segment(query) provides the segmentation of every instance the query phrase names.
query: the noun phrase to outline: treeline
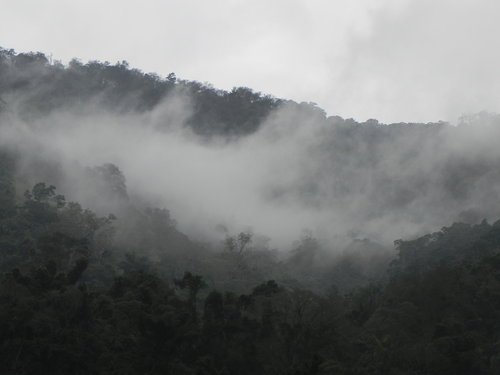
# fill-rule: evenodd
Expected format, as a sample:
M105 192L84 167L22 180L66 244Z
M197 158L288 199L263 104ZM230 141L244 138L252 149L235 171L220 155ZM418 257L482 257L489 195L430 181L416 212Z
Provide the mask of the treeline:
M13 49L0 49L0 110L14 110L27 118L40 116L55 110L68 109L76 109L93 103L107 109L120 112L145 111L150 110L171 94L188 95L193 102L186 125L191 127L197 133L204 136L220 135L238 136L255 132L266 116L283 101L255 92L248 88L241 87L228 91L219 90L200 82L177 79L174 73L161 77L152 73L146 74L137 69L131 69L125 61L115 63L92 61L84 64L74 58L67 66L50 59L42 53L16 53Z

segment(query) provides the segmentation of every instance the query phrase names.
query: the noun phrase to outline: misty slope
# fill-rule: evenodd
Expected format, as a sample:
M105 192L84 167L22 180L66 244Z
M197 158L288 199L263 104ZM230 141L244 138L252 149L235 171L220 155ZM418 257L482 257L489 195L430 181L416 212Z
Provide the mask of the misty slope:
M328 116L314 105L273 99L242 88L225 93L198 83L147 75L121 64L72 62L67 68L40 55L0 51L0 372L7 374L138 374L464 374L495 375L500 367L499 221L500 166L500 116L485 113L463 118L457 127L442 123L383 125L372 119L364 123Z
M353 239L368 239L389 247L395 238L416 236L455 221L477 222L485 218L493 220L500 216L500 209L490 202L498 201L500 193L499 151L495 141L500 134L499 116L485 113L462 118L458 128L444 123L380 125L375 119L362 123L334 116L328 118L322 110L312 104L273 99L240 87L227 93L196 82L179 80L172 74L165 79L129 68L126 63L111 64L95 62L83 64L75 60L67 66L51 62L41 53L17 53L3 49L0 54L1 145L22 155L19 172L27 188L41 180L54 185L66 196L105 215L116 209L85 188L85 168L113 163L125 174L130 196L150 205L168 208L184 232L198 240L217 242L225 237L213 228L226 228L232 233L250 230L271 238L272 245L288 249L305 228L331 247L343 248Z
M114 213L125 228L137 226L144 218L127 225L124 218L134 217L130 207L144 213L149 206L170 210L164 224L176 228L191 238L217 248L226 237L242 232L253 232L267 248L296 249L300 253L302 233L311 233L321 250L314 256L294 256L296 263L323 265L323 254L348 252L364 242L391 249L393 239L418 236L454 221L478 222L485 218L493 220L500 216L500 209L495 203L500 197L500 153L495 141L500 134L500 116L485 113L462 118L459 127L444 124L379 124L375 119L362 123L334 116L329 117L315 105L274 99L243 88L225 92L194 82L179 80L172 74L165 79L129 68L126 63L111 64L95 62L83 64L75 60L67 66L51 62L41 53L16 53L11 50L0 50L0 147L16 157L16 187L19 194L41 181L54 186L71 201L75 201L103 216Z
M356 241L342 254L334 255L309 234L304 234L294 247L290 257L285 257L269 247L267 238L248 232L242 232L236 236L226 233L224 242L211 244L195 242L179 231L168 210L144 206L128 197L125 181L119 169L110 164L85 170L85 189L92 192L94 198L106 203L104 207L114 213L103 218L75 202L67 202L62 195L58 195L54 187L41 183L36 184L25 192L18 190L26 184L16 178L16 169L19 165L19 157L3 152L0 156L0 180L2 212L5 217L2 242L4 253L0 270L8 271L16 262L27 263L22 269L29 269L31 265L50 261L51 255L46 253L45 243L60 242L78 243L87 249L84 255L92 254L87 275L92 279L108 281L126 271L145 271L158 274L170 281L181 276L187 270L201 274L206 278L212 288L242 292L269 278L274 278L284 285L295 287L301 286L324 292L334 287L344 291L380 278L392 256L385 249L368 241ZM69 256L68 263L74 262L74 256Z
M140 252L155 260L162 241L172 254L186 254L186 261L170 272L178 276L186 268L196 271L203 268L200 254L206 246L217 252L224 249L224 241L241 233L253 233L253 240L254 262L277 264L282 260L271 252L275 248L291 250L287 266L310 287L317 289L333 284L343 288L363 284L384 269L390 257L393 239L415 237L457 221L476 223L485 218L491 221L500 216L500 209L496 203L500 197L500 152L495 141L500 135L500 116L484 113L463 118L457 127L445 123L384 125L372 120L362 123L334 116L329 117L315 105L274 99L243 88L225 92L194 82L180 80L171 75L165 79L130 68L124 63L112 64L95 62L83 64L75 60L67 66L51 62L41 53L17 53L3 49L0 54L0 147L15 158L15 187L18 197L41 181L54 186L70 201L74 201L104 217L111 213L116 216L117 240L129 245L128 252ZM332 271L337 261L355 264L347 275ZM145 223L168 228L165 233L169 240L162 239L161 230L139 229ZM369 248L374 262L361 260ZM287 279L281 270L275 270L277 279ZM367 265L371 263L378 265L373 273Z

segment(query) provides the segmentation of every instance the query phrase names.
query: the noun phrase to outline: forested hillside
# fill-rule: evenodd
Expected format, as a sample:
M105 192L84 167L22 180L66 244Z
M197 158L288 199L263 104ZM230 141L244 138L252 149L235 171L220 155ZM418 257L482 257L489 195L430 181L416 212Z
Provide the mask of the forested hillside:
M68 203L51 187L40 182L17 203L12 193L8 158L2 157L1 265L0 308L1 368L4 374L131 373L162 374L166 373L315 374L421 373L432 374L496 374L500 364L498 335L500 318L500 223L458 224L412 241L397 241L398 255L389 268L386 279L342 294L332 287L327 293L317 294L300 287L274 281L258 282L271 274L263 272L277 266L269 253L257 270L248 270L250 259L245 259L240 252L248 238L243 235L229 241L225 253L209 256L169 226L165 213L149 212L143 232L159 229L165 248L156 261L143 254L129 254L113 242L113 217L101 218L75 203ZM239 277L256 285L244 294L231 292L229 284L214 285L208 277L213 266ZM188 268L181 277L169 281L168 273L174 265ZM185 262L185 257L197 257L191 262Z
M363 123L330 115L313 104L277 99L242 87L226 92L205 84L140 72L124 63L72 62L65 66L40 54L0 50L0 374L379 374L494 375L500 372L500 184L496 138L500 131L499 116L484 113L464 118L458 127L444 123L383 125L372 119ZM183 218L183 208L198 202L196 195L200 195L207 211L193 210L197 220ZM189 168L182 159L192 158L203 183L172 167ZM226 222L211 218L219 205L234 205ZM239 164L214 175L205 169L228 162ZM175 216L166 204L183 198L187 206L177 205ZM155 162L167 155L174 159L167 168ZM271 167L255 175L250 168L265 163ZM274 246L273 236L296 240ZM249 226L237 226L238 214L245 216ZM211 191L211 181L221 176L225 179ZM224 203L237 187L243 190ZM194 231L200 220L210 222ZM169 190L183 178L188 182ZM145 169L153 170L146 181ZM164 148L175 150L163 155Z

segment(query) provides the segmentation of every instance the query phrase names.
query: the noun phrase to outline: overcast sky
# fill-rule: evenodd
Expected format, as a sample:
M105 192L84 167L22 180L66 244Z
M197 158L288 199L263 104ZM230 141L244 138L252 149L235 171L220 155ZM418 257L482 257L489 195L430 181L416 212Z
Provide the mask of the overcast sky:
M376 118L383 122L455 120L462 114L483 110L500 111L500 49L498 43L500 32L500 2L496 0L204 0L84 0L2 0L2 21L0 25L0 46L18 51L42 51L65 63L72 58L106 60L112 62L126 60L134 67L164 76L173 71L178 77L212 83L216 87L228 89L234 86L248 86L258 91L296 100L316 102L329 113L362 120Z

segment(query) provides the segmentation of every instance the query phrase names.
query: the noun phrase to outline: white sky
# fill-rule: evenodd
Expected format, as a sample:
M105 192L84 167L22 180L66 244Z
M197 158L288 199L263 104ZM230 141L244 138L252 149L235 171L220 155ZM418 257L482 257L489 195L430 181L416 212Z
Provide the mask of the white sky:
M80 0L5 0L1 2L0 45L20 52L41 51L67 63L72 58L106 60L112 62L127 60L131 66L164 76L173 71L178 77L212 83L216 87L228 89L234 86L248 86L258 91L296 100L316 102L330 113L361 120L376 118L383 122L455 120L461 114L483 110L500 111L500 49L497 42L500 37L500 2L495 0L309 0Z

